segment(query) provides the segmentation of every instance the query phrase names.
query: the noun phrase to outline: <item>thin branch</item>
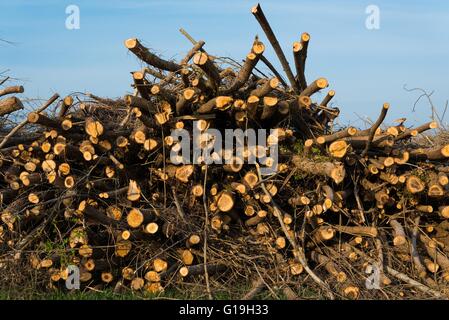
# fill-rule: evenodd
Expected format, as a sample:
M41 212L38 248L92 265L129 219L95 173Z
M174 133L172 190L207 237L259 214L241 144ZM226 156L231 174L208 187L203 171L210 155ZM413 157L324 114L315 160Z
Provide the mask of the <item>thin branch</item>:
M27 124L28 124L28 119L26 118L8 133L3 139L0 144L0 148L2 148L11 137ZM40 113L46 109L55 101L59 98L59 94L54 94L47 102L35 111L35 113L39 114Z
M207 246L208 248L207 239L207 229L209 224L209 220L207 204L207 199L206 192L203 192L203 202L205 213L205 223L203 233L203 239L204 237L203 246L203 255L204 271L206 286L206 288L208 295L209 300L212 300L213 298L210 287L208 270L207 269ZM203 186L203 190L206 190L207 182L208 165L206 163L205 168L205 172Z
M264 32L271 44L277 55L286 74L291 86L296 93L299 93L299 88L297 83L292 72L288 62L273 31L261 8L260 4L257 4L251 11L262 28Z
M360 157L364 157L367 153L368 152L375 134L377 130L380 125L384 120L386 116L387 112L389 108L389 104L384 102L381 112L378 119L377 120L372 126L370 129L369 133L369 137L366 144L365 148L362 153Z
M305 259L305 256L302 248L299 247L295 239L291 237L284 223L283 218L283 214L281 210L277 204L276 204L271 195L266 188L264 182L261 182L260 185L265 195L269 198L275 212L276 212L276 216L286 237L292 246L293 248L293 254L296 259L303 267L316 283L325 290L329 298L333 300L334 296L332 292L328 286L310 269ZM263 181L262 178L259 165L257 163L255 164L257 171L259 181Z

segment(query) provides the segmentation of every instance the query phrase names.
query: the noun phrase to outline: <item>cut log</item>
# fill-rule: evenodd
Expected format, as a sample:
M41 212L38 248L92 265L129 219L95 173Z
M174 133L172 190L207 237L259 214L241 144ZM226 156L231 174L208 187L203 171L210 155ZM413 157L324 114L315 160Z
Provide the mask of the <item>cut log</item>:
M344 179L345 175L345 171L344 166L340 163L325 162L317 163L305 158L298 156L293 156L292 161L293 165L299 170L312 175L319 175L326 176L332 179L337 184L341 183Z
M134 208L129 211L126 219L128 224L131 228L138 228L144 221L144 216L141 211L135 208Z
M396 246L401 246L405 244L406 244L407 240L405 233L405 232L402 226L397 220L391 219L390 220L390 224L393 229L393 237L394 235L393 244Z
M299 88L296 82L287 60L272 29L267 20L261 8L260 3L251 9L252 14L253 14L259 23L272 46L276 53L277 57L278 57L291 86L297 94L299 92Z
M136 181L134 180L130 180L127 192L127 199L131 201L136 201L140 199L141 195L141 190Z
M161 58L156 55L152 53L145 47L135 38L130 38L125 41L125 46L140 59L150 65L156 68L168 71L176 72L182 68L181 66L171 61L161 59Z
M32 112L28 114L27 119L29 123L33 123L41 125L50 128L60 128L61 126L60 122L52 119L42 114L36 113L37 112Z
M193 60L193 62L203 70L209 78L210 79L214 89L217 90L219 86L221 81L220 74L217 67L216 67L214 63L208 55L208 54L204 52L199 51L194 55Z
M256 173L249 171L251 172L247 172L243 178L243 182L251 189L252 189L256 186L259 181L258 177Z
M234 198L231 192L223 191L217 197L217 206L220 211L225 212L229 212L234 206Z
M261 98L269 94L272 90L276 89L279 84L279 82L278 78L272 78L271 80L265 81L263 85L255 89L250 92L250 97L253 96L260 98Z
M414 194L422 192L425 188L425 184L424 183L419 177L413 175L409 175L407 179L406 184L407 189L410 193Z
M332 157L339 159L343 158L346 154L349 146L344 140L339 140L332 142L329 146L329 152Z
M11 97L4 99L0 100L0 116L3 116L19 110L23 109L23 105L20 99L16 97Z
M300 93L302 94L300 95L309 97L320 90L321 90L327 87L328 86L328 82L327 79L323 78L319 78L313 82L306 88Z
M0 97L4 96L5 95L14 94L23 93L24 91L24 87L22 86L10 86L0 90Z
M245 61L237 76L235 78L233 82L230 87L222 91L221 94L226 95L234 92L242 87L248 80L252 72L260 57L263 53L266 47L256 38L253 44L251 51L247 56Z

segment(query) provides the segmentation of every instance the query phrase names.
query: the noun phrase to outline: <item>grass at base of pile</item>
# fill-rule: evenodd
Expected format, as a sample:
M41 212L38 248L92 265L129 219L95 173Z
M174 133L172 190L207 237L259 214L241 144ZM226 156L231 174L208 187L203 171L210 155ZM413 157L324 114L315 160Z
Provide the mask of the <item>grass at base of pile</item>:
M175 300L203 300L207 299L207 295L193 292L182 292L178 290L168 290L158 294L149 294L135 293L131 291L116 293L112 289L108 290L98 291L85 289L85 290L62 291L58 290L46 292L28 291L2 291L0 287L0 300L148 300L157 299L162 300L166 299ZM267 300L278 299L282 300L286 299L285 295L281 292L275 292L276 298L268 291L267 290L255 297L255 299ZM217 292L213 295L215 300L237 300L241 298L241 295L237 296L226 292ZM321 299L320 295L316 292L309 290L303 290L297 293L300 299Z

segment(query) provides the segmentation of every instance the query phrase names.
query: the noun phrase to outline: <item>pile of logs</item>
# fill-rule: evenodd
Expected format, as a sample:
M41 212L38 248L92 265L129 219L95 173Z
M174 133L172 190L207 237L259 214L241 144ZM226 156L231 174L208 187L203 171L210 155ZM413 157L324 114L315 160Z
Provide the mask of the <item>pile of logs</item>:
M258 4L251 10L281 63L286 80L265 56L266 44L256 37L242 63L214 56L205 50L205 41L196 41L182 29L183 34L192 42L192 48L179 63L159 57L134 38L125 41L126 48L146 65L143 70L132 72L134 93L119 99L108 99L93 95L60 97L56 95L0 139L0 163L0 269L12 263L37 270L48 287L64 288L71 264L79 267L81 286L102 288L107 286L154 293L191 282L201 282L210 298L224 284L238 287L252 280L255 285L243 298L253 298L267 286L281 288L288 298L295 298L299 287L306 283L330 298L356 298L414 296L416 292L435 297L445 297L449 274L449 165L449 145L420 145L415 138L439 126L435 121L413 128L407 127L403 121L391 126L382 125L390 105L382 105L378 119L368 129L360 130L352 127L336 129L333 123L340 111L330 103L335 94L325 78L306 81L305 68L310 35L304 32L292 48L293 71L261 8ZM275 129L280 159L273 174L262 177L259 165L246 163L245 158L252 153L267 153L262 145L244 152L244 159L237 158L229 164L172 164L169 154L181 145L170 133L176 129L195 130L206 133L208 129ZM18 97L0 99L0 115L4 116L23 107ZM9 87L0 91L0 96L23 92L23 87ZM51 105L58 106L53 114L43 112ZM268 135L266 145L272 144L273 136ZM273 76L261 72L264 65ZM325 91L321 100L314 98Z

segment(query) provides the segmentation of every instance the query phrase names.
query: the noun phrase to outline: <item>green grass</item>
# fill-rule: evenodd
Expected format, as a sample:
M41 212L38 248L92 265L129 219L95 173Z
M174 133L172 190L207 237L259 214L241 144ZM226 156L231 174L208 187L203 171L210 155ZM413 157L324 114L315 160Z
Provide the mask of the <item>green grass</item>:
M0 300L132 300L155 299L186 299L186 296L182 296L174 292L165 292L159 295L154 295L139 293L134 293L130 291L120 293L116 293L110 289L111 290L96 291L90 290L86 291L76 290L70 292L58 290L47 292L13 291L15 292L0 292Z
M67 293L68 292L57 291L59 292L35 293L26 293L22 292L6 293L0 293L0 300L132 300L141 299L131 293L117 294L111 291L96 292L92 291L88 292L81 292L79 291Z
M70 292L58 290L46 292L26 291L12 291L8 292L0 291L0 300L139 300L162 299L177 299L182 300L186 299L199 300L207 299L207 295L193 292L181 292L178 290L168 290L161 294L154 295L139 293L135 293L128 291L121 293L116 293L111 289L101 291L87 290L75 290ZM219 300L230 300L239 298L243 295L233 295L227 292L214 292L214 299ZM317 299L316 292L310 292L305 290L297 294L304 299ZM268 300L273 299L268 290L266 290L256 297L256 299ZM286 299L282 292L277 292L278 299Z

